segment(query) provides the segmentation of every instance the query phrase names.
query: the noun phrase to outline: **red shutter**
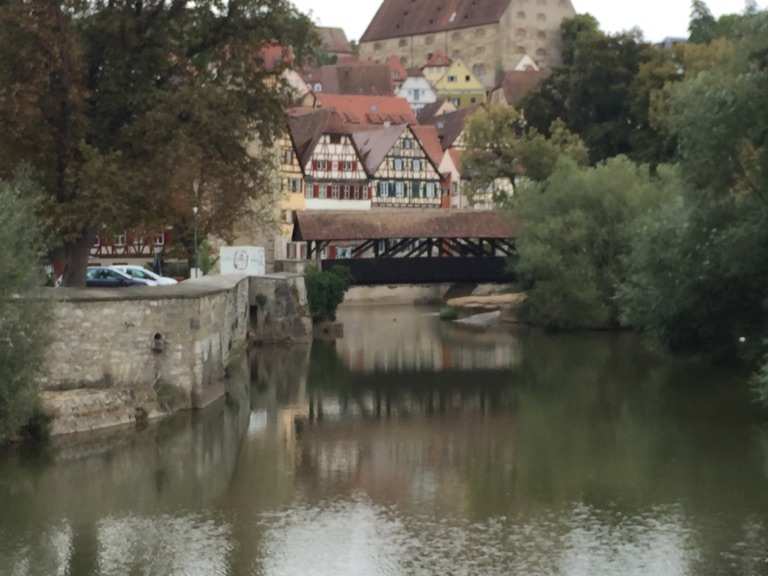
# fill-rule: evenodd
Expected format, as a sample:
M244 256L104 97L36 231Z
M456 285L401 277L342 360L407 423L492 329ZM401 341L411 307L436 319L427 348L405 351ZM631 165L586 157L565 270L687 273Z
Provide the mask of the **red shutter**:
M320 188L318 184L314 184L316 185L313 185L313 198L315 198L315 199L319 198Z

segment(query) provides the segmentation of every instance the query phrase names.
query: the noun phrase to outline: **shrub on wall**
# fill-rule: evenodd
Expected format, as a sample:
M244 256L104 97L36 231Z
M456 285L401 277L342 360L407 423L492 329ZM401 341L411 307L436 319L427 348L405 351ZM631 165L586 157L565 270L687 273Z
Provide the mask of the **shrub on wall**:
M309 269L306 274L306 280L307 293L312 317L315 322L335 321L337 308L343 301L346 293L351 284L352 279L348 268L337 266L330 270L322 271L316 268Z

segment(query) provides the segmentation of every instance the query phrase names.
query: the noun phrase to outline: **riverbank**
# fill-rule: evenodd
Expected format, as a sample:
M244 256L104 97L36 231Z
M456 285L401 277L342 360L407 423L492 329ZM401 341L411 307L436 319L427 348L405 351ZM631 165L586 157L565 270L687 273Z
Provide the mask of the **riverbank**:
M162 418L180 411L203 408L224 395L224 380L231 363L242 355L250 342L308 342L312 334L303 277L285 274L253 278L242 276L211 276L170 287L100 290L49 289L37 296L52 308L51 331L52 341L47 349L43 373L39 381L43 410L52 417L51 434L57 435L89 431Z

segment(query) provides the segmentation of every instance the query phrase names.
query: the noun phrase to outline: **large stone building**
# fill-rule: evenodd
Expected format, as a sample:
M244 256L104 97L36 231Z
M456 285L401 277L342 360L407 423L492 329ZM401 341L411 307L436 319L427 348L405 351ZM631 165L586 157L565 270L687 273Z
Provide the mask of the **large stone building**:
M543 69L559 64L561 57L560 26L563 20L576 14L571 0L418 0L384 0L360 42L360 58L383 62L391 55L397 55L406 67L422 67L435 52L442 51L452 59L461 59L489 89L497 85L500 71L514 70L524 56L530 56Z

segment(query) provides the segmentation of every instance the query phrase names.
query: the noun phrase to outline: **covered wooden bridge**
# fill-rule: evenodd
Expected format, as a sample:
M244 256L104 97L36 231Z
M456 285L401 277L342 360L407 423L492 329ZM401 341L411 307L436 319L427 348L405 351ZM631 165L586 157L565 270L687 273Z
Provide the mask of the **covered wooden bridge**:
M361 285L460 282L507 282L514 278L508 268L509 259L515 255L515 242L520 226L514 216L500 212L436 209L418 210L376 210L356 212L314 211L296 212L292 240L307 243L307 258L319 262L324 270L340 263L349 268L356 283Z

